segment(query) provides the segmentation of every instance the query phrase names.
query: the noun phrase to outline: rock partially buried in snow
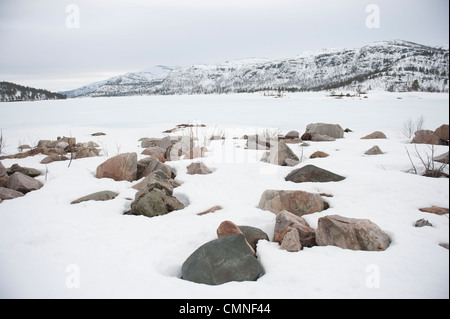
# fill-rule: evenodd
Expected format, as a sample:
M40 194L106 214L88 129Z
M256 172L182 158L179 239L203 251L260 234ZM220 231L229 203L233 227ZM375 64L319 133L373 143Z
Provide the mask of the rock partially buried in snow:
M314 134L311 139L311 141L316 142L332 142L336 140L336 139L327 135L319 134Z
M173 211L183 209L184 205L179 200L173 196L173 186L166 180L156 177L150 181L136 193L135 198L131 205L131 211L127 214L136 215L143 215L149 217L164 215Z
M415 135L411 142L411 143L416 144L424 144L441 145L445 145L446 143L437 136L433 131L429 130L419 130L414 133L414 135Z
M310 157L311 159L318 158L325 158L329 156L330 155L326 153L321 151L317 151L313 153Z
M181 274L182 279L198 283L210 285L218 285L234 281L256 281L264 272L263 268L258 259L254 256L243 235L238 233L237 235L229 236L210 241L200 247L190 255L182 265Z
M432 207L421 208L419 209L420 211L434 214L439 215L449 214L449 210L450 209L436 206L430 206Z
M15 172L19 172L30 177L36 177L42 174L41 173L39 170L33 168L23 167L22 167L17 164L13 164L11 167L6 170L7 175L11 175L15 173Z
M345 177L336 174L326 170L313 165L307 165L303 167L295 170L286 176L285 180L290 181L295 183L312 182L336 182L341 181L345 179Z
M374 223L367 219L363 219L349 218L337 215L329 215L318 219L318 226L316 230L316 240L318 245L323 246L332 245L346 249L372 251L383 251L389 247L391 241L388 235L384 232Z
M120 154L109 159L97 167L97 172L96 174L97 178L111 178L117 181L132 181L136 180L137 174L137 155L134 151L133 153L128 153Z
M169 178L172 177L172 171L171 167L161 162L157 157L153 156L149 156L138 161L137 164L137 179L142 179L140 178L145 177L154 172L159 171L160 171L169 177Z
M292 131L288 132L285 136L285 139L292 139L299 138L300 136L298 131Z
M97 149L93 147L85 147L83 146L78 148L76 152L75 159L85 158L99 156L99 153Z
M191 163L187 168L187 174L194 175L200 174L201 175L211 174L212 172L205 164L201 162L196 162L198 163Z
M80 203L86 201L105 201L113 199L118 196L118 193L106 190L107 191L102 191L90 194L79 198L71 202L71 204L75 204Z
M212 207L209 209L205 211L198 213L196 214L199 216L205 215L211 213L213 213L219 210L220 210L224 209L219 205L215 205L217 206Z
M434 133L438 138L442 140L447 141L449 140L450 130L449 125L447 124L443 124L434 131Z
M384 154L380 148L376 145L375 145L364 153L366 155L379 155Z
M286 233L291 229L295 229L298 233L300 242L302 246L307 247L311 247L316 245L315 232L308 224L304 219L294 214L287 211L283 211L277 214L276 219L274 231L274 236L273 241L281 244Z
M344 131L341 126L337 124L317 123L310 123L312 124L308 124L306 128L306 132L311 134L313 137L317 135L325 135L332 138L343 138L344 136Z
M56 161L65 161L69 159L69 158L63 155L53 154L47 156L39 162L42 164L49 164Z
M266 190L262 195L259 203L258 208L272 212L276 214L284 210L292 213L298 216L322 211L328 208L328 204L324 201L320 195L301 191L271 190Z
M144 155L151 155L156 157L159 161L163 163L166 161L165 156L165 154L166 150L158 146L151 146L153 147L149 147L143 150L141 154Z
M437 156L433 158L434 161L439 162L445 164L449 164L449 152L445 153L441 155Z
M15 190L3 187L0 187L0 199L4 200L13 199L15 198L24 196L24 194L18 191L15 191Z
M379 131L376 131L368 135L361 138L362 139L385 139L387 138L385 134L383 132Z
M250 245L253 249L255 252L257 249L257 243L261 240L265 240L269 241L269 238L267 234L259 228L250 226L238 225L239 229L241 230L244 235L246 240Z
M301 250L302 248L302 244L301 246L299 235L296 229L290 228L287 232L283 238L280 248L287 251L292 252L296 252Z
M284 141L272 142L270 151L266 152L261 159L262 162L278 165L285 166L289 166L288 164L292 165L292 163L298 162L300 158L298 158L287 144ZM293 160L290 162L286 163L287 159Z
M43 187L43 183L33 178L23 174L19 172L16 172L10 176L6 184L7 189L8 188L22 193L25 194L31 191L37 190Z

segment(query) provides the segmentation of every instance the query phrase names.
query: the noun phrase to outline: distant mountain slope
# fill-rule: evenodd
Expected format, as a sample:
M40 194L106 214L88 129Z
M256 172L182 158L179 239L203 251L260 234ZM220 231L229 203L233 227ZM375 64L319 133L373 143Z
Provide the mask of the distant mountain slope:
M65 95L58 93L54 93L46 90L27 87L20 85L8 82L0 82L0 102L21 101L48 100L51 99L65 99L66 97Z
M67 93L69 97L84 96L106 96L168 94L198 94L221 93L252 92L270 89L280 89L288 91L314 91L338 89L365 90L449 92L449 53L448 46L430 47L402 40L375 42L362 48L344 49L325 49L313 52L305 52L294 58L274 60L266 59L250 59L228 62L216 65L197 65L181 68L168 68L157 76L143 72L131 73L107 80L103 83L98 83L90 87L90 90L74 90Z
M70 97L88 96L92 94L96 96L108 96L137 95L146 94L147 87L148 88L159 84L165 79L170 72L178 67L171 67L158 65L139 72L129 73L111 78L106 80L93 83L74 90L59 92Z

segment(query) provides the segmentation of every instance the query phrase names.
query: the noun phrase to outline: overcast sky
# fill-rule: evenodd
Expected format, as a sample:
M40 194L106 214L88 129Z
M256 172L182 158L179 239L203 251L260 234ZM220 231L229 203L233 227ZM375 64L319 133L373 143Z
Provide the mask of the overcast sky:
M0 0L0 80L56 91L74 89L86 84L120 74L142 70L155 65L186 66L193 64L221 63L225 61L252 57L273 58L287 58L294 57L304 51L312 51L324 48L356 48L378 41L400 39L433 46L448 44L449 34L449 0L199 0L16 0ZM375 4L379 10L379 26L374 28L367 28L366 20L376 23L373 19L375 11L365 12L369 4ZM78 21L76 9L79 9Z

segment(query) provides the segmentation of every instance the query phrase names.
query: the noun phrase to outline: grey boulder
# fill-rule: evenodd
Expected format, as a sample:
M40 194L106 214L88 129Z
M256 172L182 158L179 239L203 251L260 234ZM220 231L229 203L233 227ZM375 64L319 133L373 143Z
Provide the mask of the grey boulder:
M341 126L337 124L317 123L310 123L312 124L308 124L305 131L313 136L318 135L325 135L332 138L343 138L344 136L344 131Z
M256 281L264 272L263 268L259 261L253 254L245 239L244 235L240 234L228 236L211 241L203 245L191 254L182 265L181 274L182 279L198 283L210 285L218 285L234 281Z
M345 177L339 175L318 167L313 165L307 165L293 171L286 176L285 180L290 181L295 183L312 182L336 182L341 181L345 179Z

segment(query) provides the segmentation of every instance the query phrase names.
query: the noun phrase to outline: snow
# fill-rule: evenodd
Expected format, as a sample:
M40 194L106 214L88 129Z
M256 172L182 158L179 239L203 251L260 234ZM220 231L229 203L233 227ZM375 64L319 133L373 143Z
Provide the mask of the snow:
M411 166L405 147L414 155L415 149L401 133L403 123L409 119L415 120L423 115L425 128L433 130L449 120L449 94L410 93L370 93L367 98L356 97L336 99L321 93L288 94L282 98L266 97L260 94L162 96L74 99L51 101L4 103L0 104L0 127L7 146L2 150L8 154L16 153L20 144L36 145L39 139L54 139L58 136L75 136L78 142L94 141L100 145L101 156L67 162L39 163L45 155L2 161L6 168L13 164L40 169L43 188L16 199L0 203L0 297L6 298L275 298L449 298L449 251L438 244L449 242L449 217L419 212L419 208L434 205L448 208L449 196L448 179L426 178L409 173ZM259 241L258 256L266 273L255 282L233 282L217 286L197 284L179 279L182 264L191 253L204 243L216 238L216 230L222 221L230 220L237 224L259 227L272 239L275 214L257 208L261 194L267 189L302 190L315 193L328 193L334 195L324 199L331 205L328 210L303 217L315 229L320 217L333 214L349 217L370 219L391 236L392 244L383 252L350 251L331 246L306 248L296 253L283 252L275 242ZM167 162L177 173L176 180L182 183L173 193L188 206L184 209L154 218L123 215L130 207L136 191L130 187L136 183L95 178L96 167L108 158L120 153L137 152L142 159L139 139L143 137L164 137L163 131L182 123L204 123L206 127L181 130L173 134L195 134L200 144L208 144L209 154L201 160L214 171L209 175L187 175L186 168L193 160ZM334 142L311 142L309 147L300 148L298 144L290 144L291 149L304 159L300 165L313 164L346 177L344 181L333 183L311 183L297 184L285 181L284 177L294 169L259 162L263 151L247 150L241 136L269 129L283 133L293 130L303 133L307 124L314 122L336 123L355 131ZM112 201L70 204L74 199L101 190L111 190L120 194ZM359 139L376 130L384 131L387 140L363 140ZM369 157L363 153L376 144L386 153ZM224 209L201 217L196 214L219 204ZM434 227L414 228L414 222L426 218ZM326 158L308 159L318 149L331 155ZM207 141L212 134L226 136L225 140ZM437 146L436 155L448 152L448 146ZM429 152L428 145L417 145L419 152ZM108 135L93 137L89 134L100 131ZM418 167L421 160L412 155L412 159Z

